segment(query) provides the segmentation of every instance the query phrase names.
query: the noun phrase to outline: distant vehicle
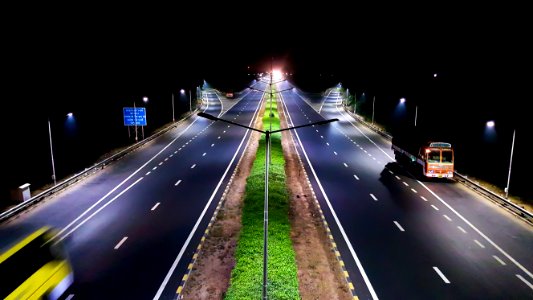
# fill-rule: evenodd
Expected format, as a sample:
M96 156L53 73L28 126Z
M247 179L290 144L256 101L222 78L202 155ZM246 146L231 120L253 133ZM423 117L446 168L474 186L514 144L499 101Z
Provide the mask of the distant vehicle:
M454 173L454 150L451 144L446 142L440 142L426 141L415 134L403 136L394 136L392 140L392 149L394 150L395 156L397 162L407 162L411 164L417 164L421 169L423 175L427 177L448 178L452 178Z
M48 227L44 227L35 231L17 242L0 255L0 299L58 299L73 282L73 274L72 269L61 244L51 241L55 231Z

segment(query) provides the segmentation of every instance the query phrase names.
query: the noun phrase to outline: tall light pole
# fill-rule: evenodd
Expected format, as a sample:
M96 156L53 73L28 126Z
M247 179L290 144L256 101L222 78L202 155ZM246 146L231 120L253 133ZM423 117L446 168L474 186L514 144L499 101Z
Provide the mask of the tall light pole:
M190 111L192 111L192 99L191 92L189 89L190 107ZM185 89L181 89L180 92L182 95L186 95L186 93Z
M172 121L175 122L175 116L174 101L174 93L172 93Z
M415 109L415 116L414 125L416 128L417 122L417 113L418 107L416 104Z
M55 167L53 151L52 142L52 138L51 129L50 120L48 117L49 140L50 144L51 159L52 169L53 175L52 173L52 178L54 182L54 185L56 185L56 178Z
M279 132L317 125L323 125L331 122L338 121L338 119L330 119L312 123L280 129L272 131L267 129L266 131L258 129L220 118L214 116L206 113L201 112L197 115L211 120L224 122L265 134L265 144L266 148L265 157L265 179L264 202L264 214L263 255L263 279L262 298L266 300L267 298L267 288L268 242L268 196L269 176L270 154L270 135L274 133L279 133Z
M375 95L373 98L373 104L372 109L373 107L372 112L372 124L374 124L374 120L375 104Z
M505 189L505 196L506 200L508 198L509 190L510 179L511 175L511 171L513 156L514 149L515 137L516 129L513 130L513 135L511 151L510 158L509 169L508 176L507 185Z

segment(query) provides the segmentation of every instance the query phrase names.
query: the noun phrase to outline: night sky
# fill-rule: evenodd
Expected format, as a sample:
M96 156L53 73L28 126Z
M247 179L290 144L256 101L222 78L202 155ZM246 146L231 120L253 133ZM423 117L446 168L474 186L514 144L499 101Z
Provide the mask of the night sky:
M293 74L292 81L304 91L319 92L340 82L359 98L366 93L361 107L367 114L372 97L376 96L376 118L384 123L391 122L392 109L400 97L406 97L411 115L415 104L419 107L420 122L448 134L450 139L458 144L457 150L465 153L465 159L456 164L472 173L485 174L487 178L505 187L512 131L517 130L513 182L522 194L533 198L525 189L526 171L533 166L526 153L530 131L528 106L531 99L531 55L529 23L519 12L503 8L460 10L453 8L427 9L426 13L417 15L378 14L379 18L369 16L366 10L350 11L336 5L326 9L315 7L304 12L301 8L284 9L264 4L238 12L230 8L208 10L198 7L182 7L159 13L141 7L105 8L63 8L71 11L67 14L20 10L13 11L14 20L3 37L3 144L7 179L2 186L3 200L9 187L31 182L33 188L51 181L47 118L51 121L57 172L60 177L83 169L111 148L131 143L122 124L121 108L148 96L148 132L171 121L171 93L177 94L181 88L193 89L205 80L213 86L225 90L241 90L254 78L247 74L267 71L271 64ZM484 124L489 119L496 121L497 136L488 141L483 134ZM76 125L65 124L65 114L74 111ZM186 111L189 103L177 97L177 111ZM271 10L274 16L272 20L260 10Z

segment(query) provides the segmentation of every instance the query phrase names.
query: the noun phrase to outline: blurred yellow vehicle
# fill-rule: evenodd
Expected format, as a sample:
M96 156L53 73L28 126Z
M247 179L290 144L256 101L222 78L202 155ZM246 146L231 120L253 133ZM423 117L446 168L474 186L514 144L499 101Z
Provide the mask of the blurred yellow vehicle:
M51 240L55 232L51 228L43 227L28 235L0 254L0 299L58 299L73 282L73 272L65 252L63 250L61 244L55 243Z

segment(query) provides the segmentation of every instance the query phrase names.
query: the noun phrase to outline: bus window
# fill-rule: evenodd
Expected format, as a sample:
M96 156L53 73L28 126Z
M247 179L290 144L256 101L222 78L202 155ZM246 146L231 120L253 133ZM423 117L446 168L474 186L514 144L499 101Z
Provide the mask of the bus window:
M442 162L445 163L453 163L453 152L450 150L443 150L442 153Z
M73 277L71 267L60 243L55 244L50 240L54 232L49 228L45 227L38 230L29 235L0 255L0 278L2 278L0 285L0 299L38 299L42 298L57 299L70 286L73 281Z

